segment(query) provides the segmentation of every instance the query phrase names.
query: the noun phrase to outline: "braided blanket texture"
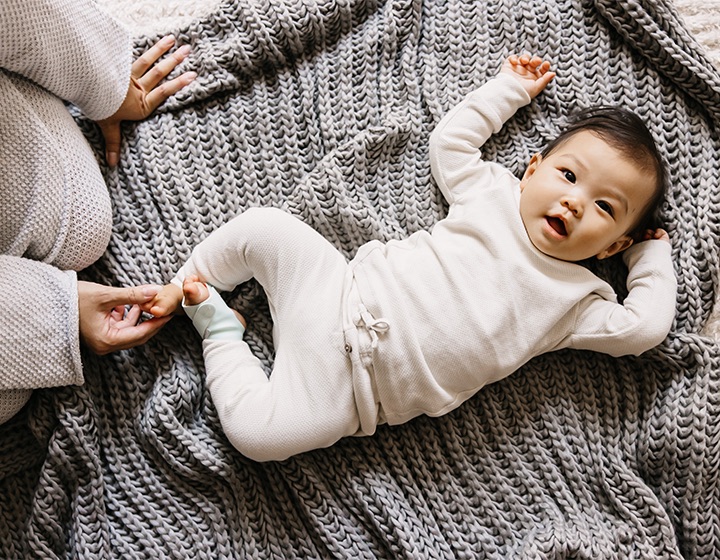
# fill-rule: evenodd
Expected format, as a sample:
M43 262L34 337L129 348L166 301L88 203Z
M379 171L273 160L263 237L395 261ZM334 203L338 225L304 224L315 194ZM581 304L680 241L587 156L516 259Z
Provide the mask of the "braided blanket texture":
M205 384L200 340L187 319L178 317L145 346L103 357L84 355L86 384L36 392L27 411L0 429L0 558L532 558L578 558L717 559L720 555L720 421L720 349L715 341L700 334L711 312L717 283L719 236L720 76L686 31L670 3L660 0L235 0L175 32L179 42L193 45L187 69L196 69L200 77L147 121L127 127L120 167L106 174L114 206L114 235L106 255L83 277L117 285L167 282L201 239L243 209L254 206L278 206L308 222L349 257L367 240L402 238L443 218L447 208L430 175L427 145L432 126L463 96L495 74L506 55L526 50L551 59L559 76L482 148L484 156L521 173L527 160L558 132L568 114L588 105L620 103L635 110L646 120L668 161L672 182L663 215L672 240L679 285L676 322L664 345L640 357L616 359L588 352L565 351L538 357L509 378L488 387L449 415L381 429L371 438L355 438L278 463L257 464L241 456L225 439ZM270 315L262 290L252 281L229 294L228 300L249 319L247 341L270 369L273 357ZM626 273L619 259L592 265L622 293ZM102 143L94 125L78 115L78 121L99 151ZM138 54L158 38L137 39Z

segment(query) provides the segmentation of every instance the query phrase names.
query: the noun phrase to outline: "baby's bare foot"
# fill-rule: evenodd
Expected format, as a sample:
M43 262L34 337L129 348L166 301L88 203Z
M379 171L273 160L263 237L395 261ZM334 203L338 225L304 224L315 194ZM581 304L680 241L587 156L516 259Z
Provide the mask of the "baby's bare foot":
M209 296L209 291L206 285L199 280L197 276L189 276L184 281L182 290L186 305L197 305L206 300Z
M184 297L185 305L197 305L208 299L210 295L207 285L196 276L192 275L187 277L184 281L182 290ZM243 326L243 328L247 328L247 323L243 316L238 311L232 310Z
M166 284L150 303L147 311L156 317L163 317L175 312L179 309L182 299L182 290L177 286L173 284Z

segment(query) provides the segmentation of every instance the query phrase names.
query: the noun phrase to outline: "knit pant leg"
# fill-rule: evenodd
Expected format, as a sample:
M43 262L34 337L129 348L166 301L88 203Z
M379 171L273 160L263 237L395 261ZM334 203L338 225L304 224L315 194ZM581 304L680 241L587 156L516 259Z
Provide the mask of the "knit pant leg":
M243 213L220 228L196 248L183 273L195 274L221 289L228 290L254 276L266 291L274 324L273 333L276 355L271 376L267 378L261 364L244 341L205 340L203 344L208 386L225 432L232 444L245 455L256 460L281 460L298 453L331 445L344 436L357 433L359 422L353 393L351 362L344 349L342 297L347 275L347 261L331 244L306 224L283 212L271 209L255 209Z

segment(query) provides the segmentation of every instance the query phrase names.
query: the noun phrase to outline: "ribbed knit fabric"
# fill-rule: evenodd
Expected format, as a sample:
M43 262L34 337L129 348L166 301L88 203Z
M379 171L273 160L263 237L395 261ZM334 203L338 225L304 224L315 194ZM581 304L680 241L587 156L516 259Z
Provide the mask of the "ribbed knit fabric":
M720 350L715 342L698 335L711 311L717 276L719 239L720 77L696 47L667 3L634 0L361 2L236 0L176 34L193 48L188 64L200 77L151 119L127 128L120 169L107 175L114 207L114 229L108 253L86 274L88 278L122 284L168 281L201 239L240 210L252 206L279 206L308 222L350 257L366 240L399 238L438 222L446 210L429 170L427 139L436 122L467 93L487 80L510 52L528 50L550 58L559 75L549 88L482 148L484 156L516 171L557 131L568 113L588 104L620 103L636 110L647 121L669 163L671 186L663 214L672 239L679 287L676 321L666 342L641 358L614 358L588 352L564 351L542 356L441 418L421 418L278 463L256 464L239 455L226 441L205 384L200 341L188 319L177 318L146 346L102 358L85 356L85 385L36 392L28 414L1 428L0 557L158 558L671 558L716 559L720 554L718 465L720 461ZM269 314L262 293L252 284L240 287L228 300L248 317L247 342L268 367L272 361ZM621 292L625 275L620 259L593 266ZM156 37L139 40L137 53L151 44ZM94 127L84 127L95 143Z

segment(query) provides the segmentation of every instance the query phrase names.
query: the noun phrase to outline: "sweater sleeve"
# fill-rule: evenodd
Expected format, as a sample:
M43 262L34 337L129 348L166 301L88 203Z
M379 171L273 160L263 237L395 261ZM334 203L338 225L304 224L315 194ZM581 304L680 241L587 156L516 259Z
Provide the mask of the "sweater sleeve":
M132 54L129 34L118 22L105 13L92 0L1 0L0 5L0 29L2 36L0 43L0 67L21 75L41 86L60 98L75 104L91 119L98 120L109 117L117 111L126 96L129 84Z
M666 241L652 240L634 245L622 254L628 268L628 294L622 304L609 301L598 295L593 295L581 304L578 312L575 331L571 338L569 346L573 348L591 350L618 356L633 354L638 355L660 344L670 331L675 315L677 284L671 257L671 247Z
M71 271L61 271L52 266L27 259L2 255L0 259L0 289L3 296L3 303L0 307L0 368L0 390L40 388L84 383L80 353L76 274Z
M429 146L430 160L433 175L442 193L450 204L467 189L477 184L478 169L483 165L480 148L492 134L499 132L506 121L512 117L519 108L530 103L531 99L520 83L511 76L500 74L470 94L440 121L431 135Z

